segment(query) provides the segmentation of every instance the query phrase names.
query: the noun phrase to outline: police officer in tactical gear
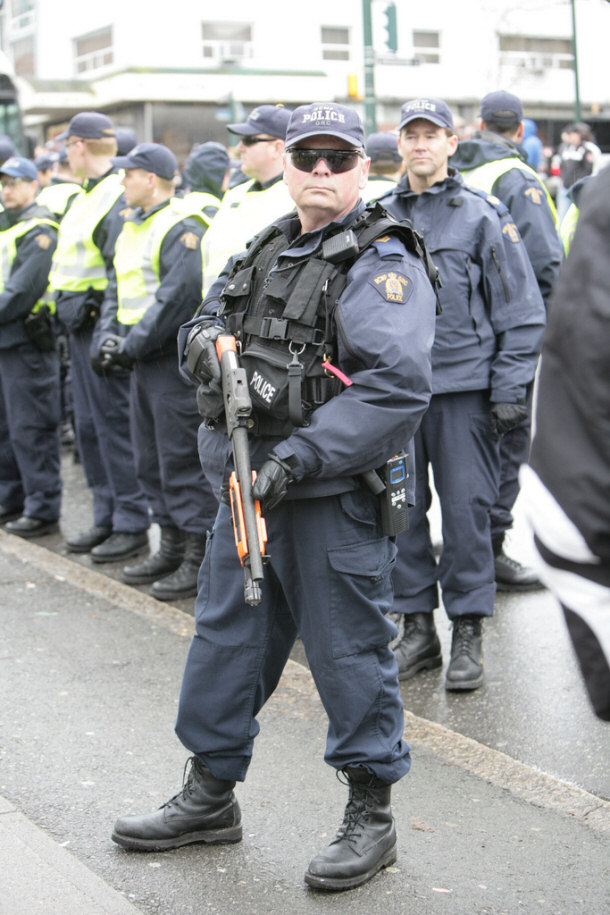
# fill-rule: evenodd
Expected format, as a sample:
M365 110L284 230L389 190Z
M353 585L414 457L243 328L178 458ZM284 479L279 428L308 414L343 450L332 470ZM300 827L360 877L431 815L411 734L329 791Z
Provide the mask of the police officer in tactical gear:
M388 645L397 630L385 615L391 604L391 573L396 547L382 529L379 499L361 481L361 474L380 467L406 445L428 405L436 299L419 241L413 232L359 199L368 171L362 124L354 111L333 103L319 103L296 108L288 124L284 179L298 210L275 221L258 235L227 276L221 276L204 303L203 314L180 331L179 352L197 325L209 327L208 356L213 357L212 340L220 326L238 338L254 409L250 440L252 464L258 474L254 489L266 517L271 557L265 568L262 602L254 609L244 603L243 576L235 548L230 509L221 503L202 567L196 604L196 631L186 664L176 728L179 738L194 754L185 789L153 815L120 817L112 839L127 848L158 851L196 842L236 842L242 838L241 816L233 787L246 776L258 728L257 714L276 687L298 632L304 641L312 673L329 718L325 760L344 774L350 788L345 818L333 842L311 861L304 879L315 888L341 890L360 885L396 859L396 837L390 802L391 785L407 773L410 765L395 659ZM212 412L200 430L201 464L219 489L227 482L232 463L222 416L214 406L210 362L200 358L195 381L203 381L203 404Z
M0 168L4 209L0 216L0 522L7 522L6 531L27 539L55 531L60 513L61 493L59 430L60 414L59 367L50 315L54 308L46 293L50 266L57 239L57 224L51 212L36 203L37 171L33 163L25 158L12 156Z
M394 611L404 615L404 633L395 648L401 679L408 679L424 669L441 667L442 657L433 614L439 600L438 585L442 587L444 608L453 625L451 655L445 681L447 690L474 690L483 685L482 620L492 615L496 590L489 513L497 495L499 476L499 438L527 417L526 391L533 380L545 322L544 306L532 268L510 213L498 199L466 186L458 171L448 165L458 143L450 109L442 99L420 98L402 105L399 144L407 171L393 192L380 201L398 219L409 219L425 239L440 276L442 313L438 316L433 353L433 396L415 440L416 497L408 531L398 536L398 560L394 575ZM437 564L426 514L430 501L428 467L432 467L442 513L443 550Z
M499 198L509 210L518 229L536 277L543 300L547 304L557 277L562 257L555 206L546 188L533 168L526 162L520 144L523 134L523 112L521 100L510 92L498 91L487 94L481 101L479 129L471 139L460 142L452 161L453 166L461 171L465 182ZM498 497L491 509L491 531L497 589L522 591L540 588L541 584L534 570L522 565L504 551L505 534L513 524L512 510L519 491L518 474L520 465L527 460L530 442L531 424L529 416L501 437L500 448L501 473ZM531 388L526 398L531 406Z
M196 204L188 216L183 202L173 196L177 162L172 152L162 144L140 143L125 156L113 157L113 165L126 171L122 180L127 204L133 209L117 239L114 261L114 275L106 294L106 304L97 335L100 342L100 358L108 365L131 369L131 432L137 477L149 500L153 522L160 524L160 549L147 559L123 569L124 580L131 584L153 583L152 594L160 600L172 600L196 595L197 576L205 548L205 532L211 527L219 505L200 467L197 451L197 431L200 420L193 386L180 376L176 353L176 335L181 324L192 317L201 301L201 239L208 225Z

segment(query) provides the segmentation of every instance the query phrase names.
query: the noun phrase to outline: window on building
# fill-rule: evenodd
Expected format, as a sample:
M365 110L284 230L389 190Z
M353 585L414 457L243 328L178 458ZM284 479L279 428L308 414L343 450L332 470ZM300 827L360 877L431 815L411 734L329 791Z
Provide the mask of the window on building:
M422 63L440 63L440 33L436 31L415 31L414 29L413 34L414 59Z
M215 63L239 63L253 56L252 27L250 23L236 22L203 22L201 26L202 42L202 54L207 61Z
M13 0L10 7L10 32L13 34L34 25L35 11L35 0Z
M549 68L573 69L573 60L572 43L569 38L555 38L519 35L499 35L500 66L510 66L530 72L543 72Z
M35 76L35 48L33 35L18 40L11 42L11 50L15 74L19 76Z
M81 73L93 70L97 70L112 64L114 60L113 45L113 30L111 25L75 38L73 42L76 72Z
M344 27L326 26L321 26L322 58L326 60L350 60L350 37L349 28Z

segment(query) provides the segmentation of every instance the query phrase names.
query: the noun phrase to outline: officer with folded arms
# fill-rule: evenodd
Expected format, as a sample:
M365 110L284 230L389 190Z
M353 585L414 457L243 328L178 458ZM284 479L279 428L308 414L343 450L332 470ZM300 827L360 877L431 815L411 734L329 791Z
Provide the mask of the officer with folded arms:
M5 530L28 539L56 531L61 505L60 451L59 433L60 412L59 364L50 317L53 307L46 294L50 266L57 239L57 224L51 213L35 201L38 187L36 166L30 161L14 155L0 166L3 209L0 218L0 521L8 521Z
M261 231L228 275L221 276L206 299L202 315L180 330L179 349L188 364L192 346L199 348L192 379L201 383L211 408L215 337L223 330L238 337L253 406L249 436L252 467L258 472L253 495L262 501L271 548L258 607L247 606L229 507L221 503L200 573L195 634L186 664L176 728L179 738L193 754L186 787L155 814L119 818L112 839L126 848L161 851L192 843L238 842L242 835L241 817L233 786L245 779L259 727L255 718L276 687L298 633L303 639L311 669L329 720L325 758L349 783L349 797L342 826L331 844L311 861L304 880L319 889L341 890L359 886L396 859L396 837L390 802L391 786L410 770L395 658L388 644L397 631L385 615L391 604L391 572L396 546L382 529L379 501L359 476L384 465L416 430L429 401L436 296L413 232L359 199L368 173L363 127L356 112L332 102L297 107L287 126L284 180L297 209ZM219 490L227 481L232 465L222 414L212 410L199 433L202 465Z

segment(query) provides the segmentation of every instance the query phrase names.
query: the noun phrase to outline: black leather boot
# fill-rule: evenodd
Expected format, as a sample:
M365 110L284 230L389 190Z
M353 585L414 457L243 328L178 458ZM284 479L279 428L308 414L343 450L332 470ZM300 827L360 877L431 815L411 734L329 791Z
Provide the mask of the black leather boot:
M240 808L233 792L235 782L216 779L205 765L196 757L190 757L191 768L182 790L152 814L121 817L116 821L111 840L126 848L145 851L167 850L198 842L212 844L240 842L242 833Z
M205 553L205 535L185 533L185 541L184 558L176 571L164 578L153 583L152 590L153 596L159 600L168 601L194 596L197 594L197 580L199 569Z
M334 891L350 889L364 884L381 869L394 863L397 857L395 826L390 804L391 786L380 780L363 767L348 767L343 771L348 780L350 791L342 825L331 844L312 860L305 875L305 882L312 887Z
M139 563L124 567L122 574L125 582L136 585L151 583L176 570L184 560L185 544L185 533L173 527L163 526L160 530L160 546L158 551Z
M484 678L482 650L482 616L469 615L456 618L453 622L453 631L450 662L446 676L446 689L452 691L477 689L482 685Z
M442 663L441 645L435 628L433 612L408 614L404 614L404 631L400 640L393 650L398 663L399 673L399 680L406 680L412 677L420 670L438 668Z

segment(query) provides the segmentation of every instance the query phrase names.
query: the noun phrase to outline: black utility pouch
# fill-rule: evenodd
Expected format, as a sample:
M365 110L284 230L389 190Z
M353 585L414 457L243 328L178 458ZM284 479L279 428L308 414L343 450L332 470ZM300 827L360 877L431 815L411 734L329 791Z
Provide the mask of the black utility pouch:
M49 307L43 304L36 312L29 313L24 320L24 328L30 342L41 352L51 352L55 350L55 336L53 331Z

